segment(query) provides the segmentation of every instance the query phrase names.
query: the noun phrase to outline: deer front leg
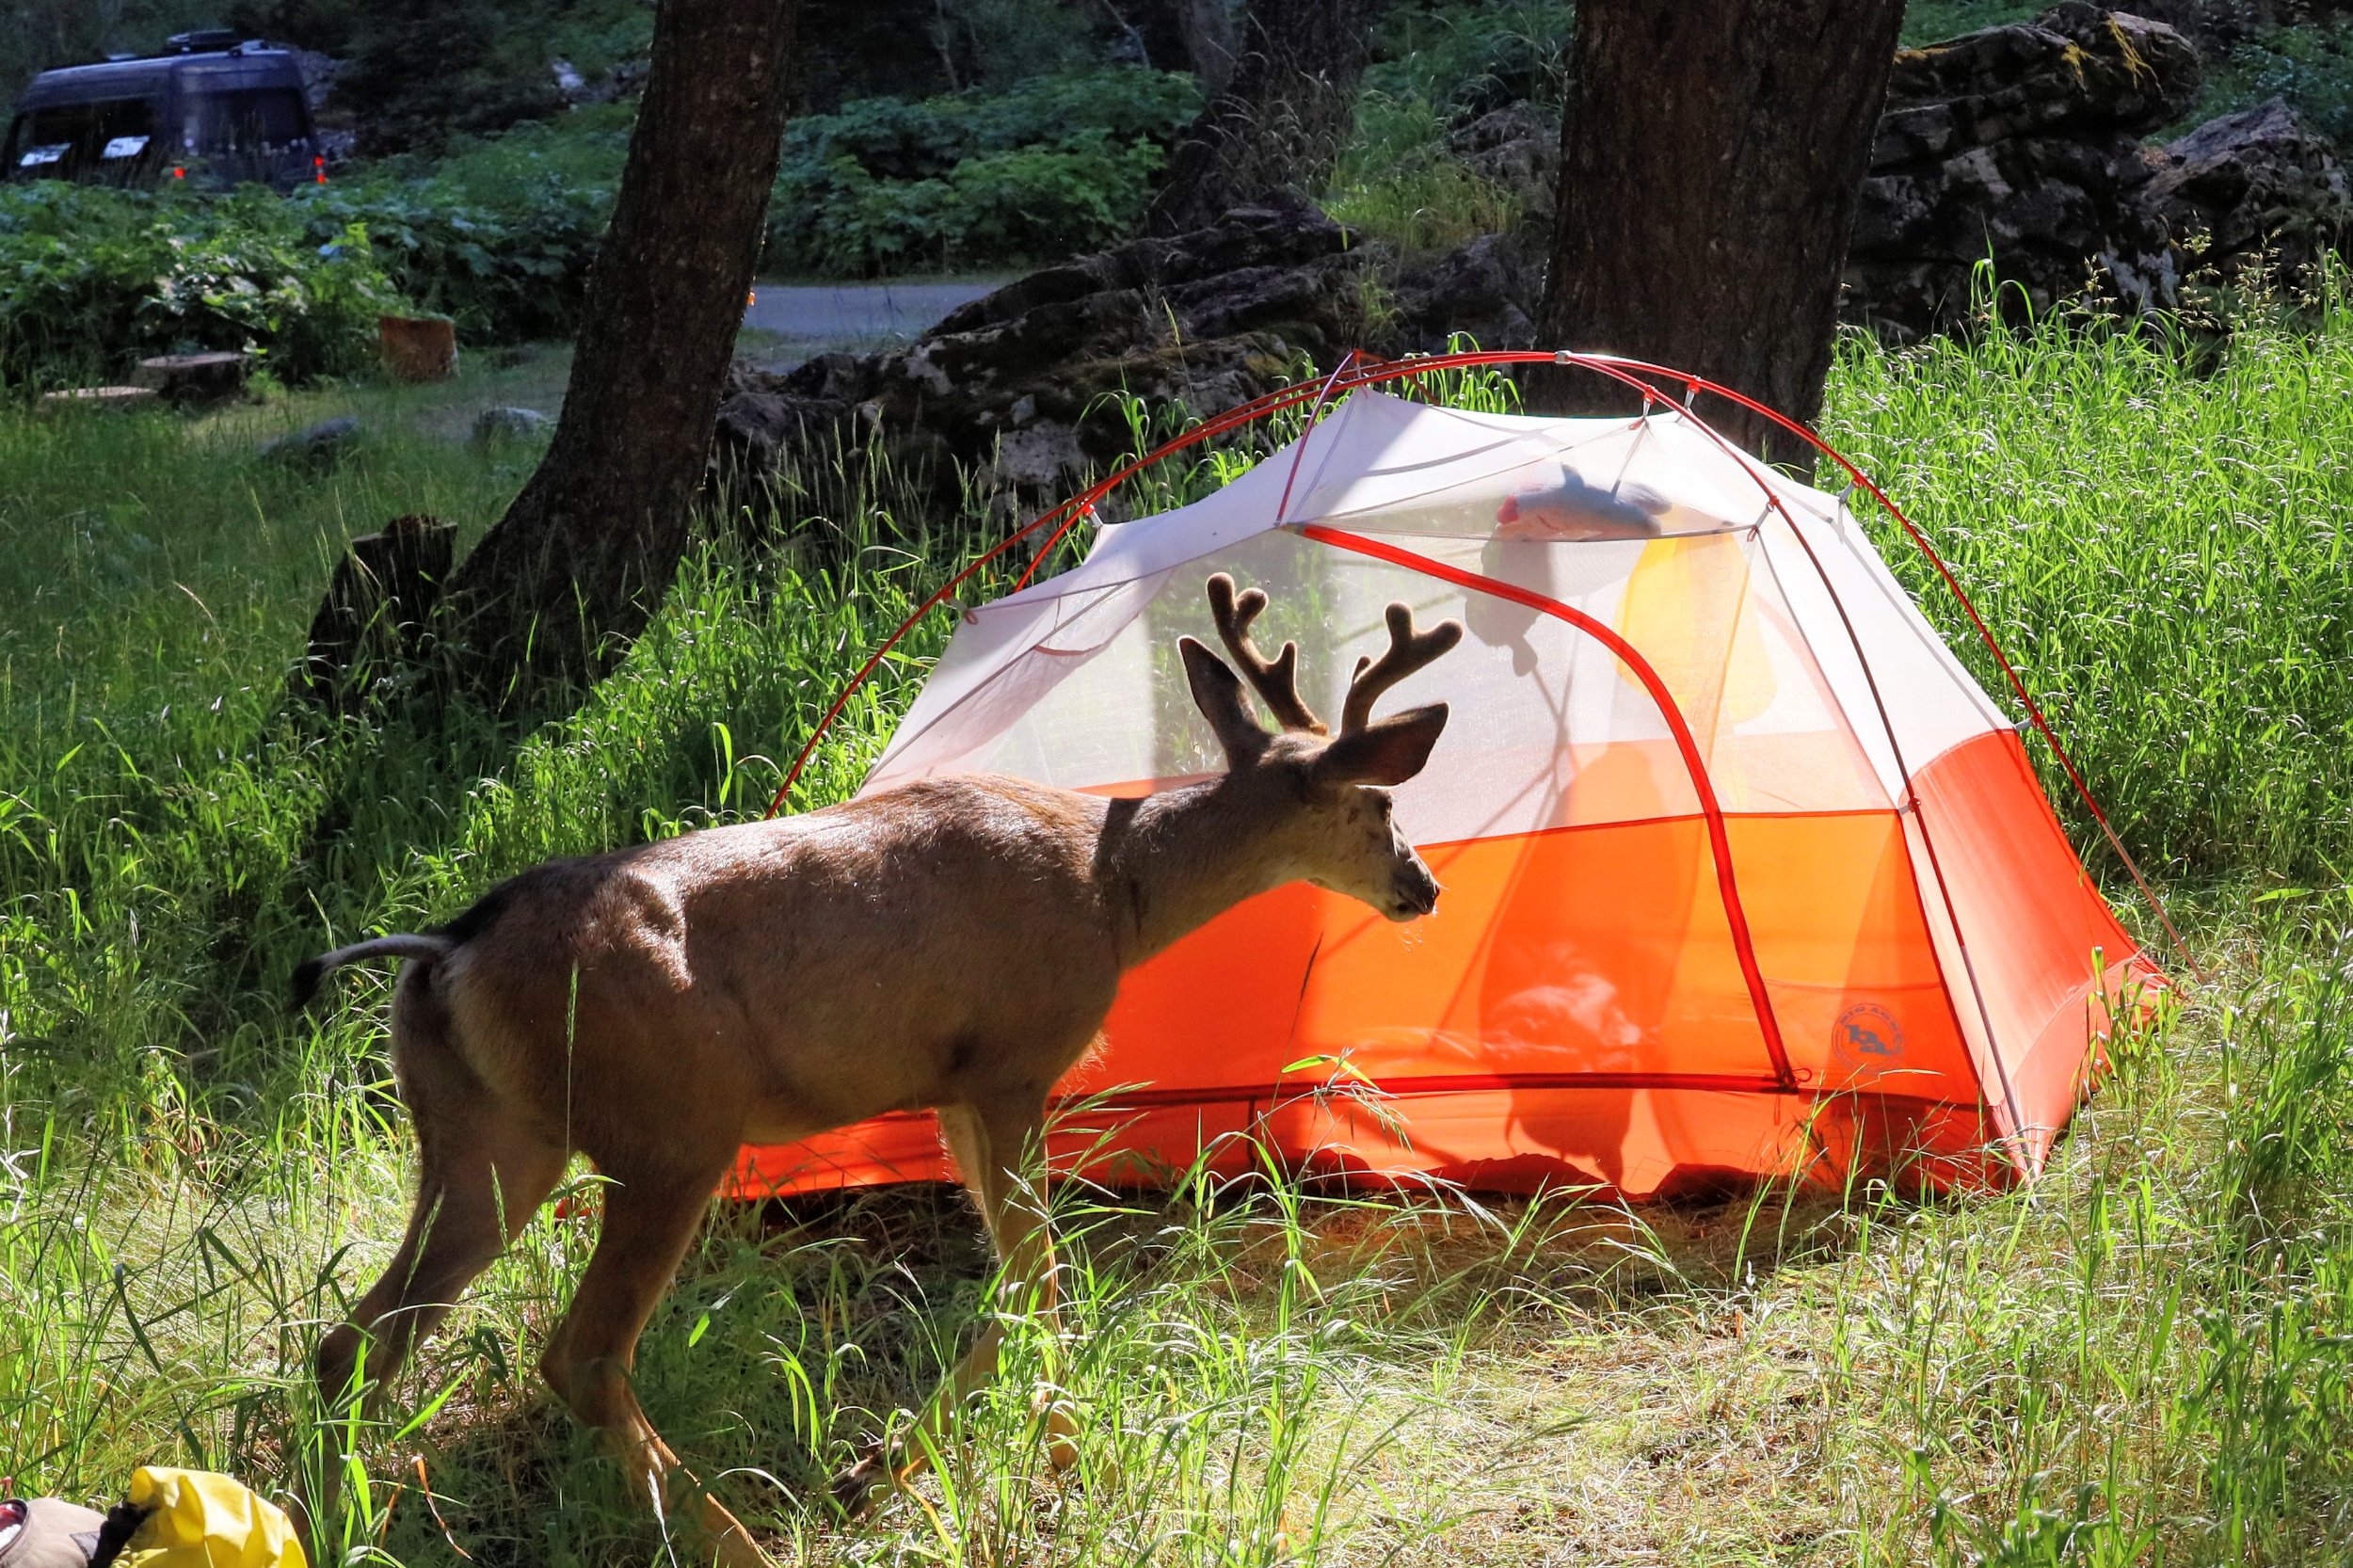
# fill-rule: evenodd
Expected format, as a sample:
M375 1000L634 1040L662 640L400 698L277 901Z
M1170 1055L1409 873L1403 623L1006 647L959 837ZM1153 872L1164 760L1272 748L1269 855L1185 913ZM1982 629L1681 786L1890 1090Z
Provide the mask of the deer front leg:
M689 1528L725 1568L765 1568L769 1561L745 1527L693 1477L648 1420L630 1384L636 1344L655 1305L670 1282L722 1173L714 1170L697 1179L609 1186L599 1241L568 1313L542 1357L542 1371L554 1391L581 1421L598 1432L608 1453L619 1464L633 1492L651 1496L667 1519L680 1501L691 1508Z
M1060 1339L1057 1272L1042 1180L1044 1102L1036 1096L978 1105L945 1107L938 1112L942 1131L961 1176L979 1205L1000 1260L1000 1277L1010 1305L1027 1304L1043 1318L1055 1342ZM886 1443L875 1448L835 1480L830 1489L838 1504L850 1515L859 1512L884 1484L902 1484L921 1472L931 1451L949 1437L970 1396L996 1375L1002 1338L1001 1320L991 1314L972 1347L936 1390L906 1441L894 1455ZM1049 1463L1058 1474L1077 1461L1076 1422L1066 1406L1045 1392Z

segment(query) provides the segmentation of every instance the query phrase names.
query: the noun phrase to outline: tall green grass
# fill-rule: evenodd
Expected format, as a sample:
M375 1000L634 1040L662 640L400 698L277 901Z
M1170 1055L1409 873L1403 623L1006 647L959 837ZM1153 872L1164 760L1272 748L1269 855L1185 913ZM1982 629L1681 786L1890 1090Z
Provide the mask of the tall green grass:
M918 1191L715 1214L644 1341L637 1380L652 1420L783 1554L824 1562L1263 1564L1304 1562L2288 1563L2352 1560L2353 1149L2342 615L2353 330L2332 316L2309 334L2250 327L2205 371L2153 342L2047 330L1895 354L1849 344L1833 380L1828 424L1945 547L2055 713L2135 851L2165 869L2216 979L2117 1048L2117 1070L2034 1190L1961 1202L1771 1192L1702 1209L1352 1197L1196 1175L1165 1195L1061 1192L1074 1332L1057 1357L1016 1325L1003 1378L929 1480L856 1527L832 1519L812 1489L935 1379L990 1297L984 1247L960 1199ZM784 512L826 548L756 552L715 520L642 644L580 710L518 734L456 715L433 731L286 720L280 694L340 543L398 512L431 511L478 532L520 483L530 456L446 445L388 419L342 469L299 476L255 463L247 428L4 415L0 415L0 1465L21 1491L104 1497L145 1461L201 1464L272 1481L312 1440L307 1350L388 1253L404 1217L408 1138L379 1054L383 976L351 975L339 1008L290 1021L277 989L292 961L332 941L447 916L502 873L538 859L754 815L843 673L974 545L964 530L855 453L789 476ZM359 1561L624 1564L662 1555L657 1530L537 1385L533 1364L594 1236L588 1202L544 1211L439 1337L363 1449L369 1481L333 1526ZM934 626L901 649L817 756L801 805L849 791L939 646ZM1046 1483L1029 1389L1049 1368L1088 1419L1080 1478ZM1246 454L1164 477L1156 504L1209 485ZM1970 658L1950 609L1922 598Z
M1964 344L1948 338L1896 354L1850 338L1832 387L1823 432L1881 483L1948 558L2137 854L2179 872L2342 885L2353 864L2353 326L2336 304L2310 335L2264 327L2240 331L2212 368L2186 344L2158 333L2095 329L2057 319ZM1919 552L1883 530L1884 553L1991 691L2004 683ZM2046 774L2056 797L2072 798L2056 771Z

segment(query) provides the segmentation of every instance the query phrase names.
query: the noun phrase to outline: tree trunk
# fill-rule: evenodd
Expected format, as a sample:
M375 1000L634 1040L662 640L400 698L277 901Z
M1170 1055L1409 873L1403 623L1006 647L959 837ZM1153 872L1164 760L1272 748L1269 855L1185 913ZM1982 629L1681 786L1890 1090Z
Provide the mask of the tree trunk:
M668 588L687 541L690 504L704 474L708 444L760 248L764 214L779 159L786 61L793 36L792 0L660 0L648 75L610 227L588 277L581 328L560 420L546 457L504 515L458 569L449 592L457 678L499 709L525 706L542 692L587 684L615 664L648 623Z
M1236 46L1234 21L1228 0L1176 0L1176 21L1192 68L1198 78L1206 99L1214 101L1227 89L1234 72Z
M1168 234L1206 226L1233 207L1288 191L1313 200L1322 193L1353 125L1353 103L1369 54L1370 34L1384 0L1253 0L1241 24L1231 79L1178 140L1145 225L1150 233Z
M1567 348L1618 353L1700 374L1809 424L1817 415L1832 351L1841 268L1897 43L1902 0L1578 0L1574 29L1556 240L1542 325L1545 342ZM1554 413L1625 408L1592 373L1565 369L1531 378L1529 404ZM1811 450L1742 409L1719 402L1699 410L1742 445L1775 461L1811 464Z

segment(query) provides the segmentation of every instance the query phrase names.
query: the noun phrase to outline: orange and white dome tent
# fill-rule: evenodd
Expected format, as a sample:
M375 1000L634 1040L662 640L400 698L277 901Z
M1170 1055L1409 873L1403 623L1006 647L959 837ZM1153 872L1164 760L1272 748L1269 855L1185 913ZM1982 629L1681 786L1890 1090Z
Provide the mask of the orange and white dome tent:
M1269 592L1263 640L1296 639L1309 704L1331 712L1359 655L1381 652L1388 601L1468 627L1461 647L1406 682L1398 702L1449 701L1453 715L1426 770L1398 792L1398 815L1446 889L1434 916L1397 926L1346 898L1297 884L1251 900L1128 975L1098 1049L1063 1087L1105 1095L1067 1138L1106 1176L1186 1165L1210 1139L1243 1131L1310 1169L1431 1176L1488 1190L1577 1182L1637 1197L1743 1176L1908 1170L1933 1183L2033 1175L2079 1098L2119 999L2158 979L2077 862L2007 716L1937 638L1840 498L1795 482L1732 447L1684 406L1696 378L1584 356L1476 355L1362 367L1287 395L1314 408L1306 434L1201 502L1104 528L1083 564L968 611L864 789L950 772L999 772L1101 794L1140 793L1217 771L1223 753L1188 696L1176 639L1211 636L1202 583L1217 570ZM1385 394L1372 383L1439 366L1518 359L1584 364L1646 390L1641 418L1543 418L1465 411ZM735 1190L765 1193L948 1175L931 1117L905 1114L743 1157ZM1111 482L1035 523L1066 527ZM1276 393L1212 428L1285 405Z

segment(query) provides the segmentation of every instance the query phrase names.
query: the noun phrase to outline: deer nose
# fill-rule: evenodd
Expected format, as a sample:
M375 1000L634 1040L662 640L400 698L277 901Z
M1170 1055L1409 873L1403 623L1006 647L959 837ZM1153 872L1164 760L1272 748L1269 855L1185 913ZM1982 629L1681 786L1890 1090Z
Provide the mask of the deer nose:
M1396 889L1399 906L1395 919L1410 919L1428 915L1434 912L1441 888L1426 871L1417 869L1399 877Z

